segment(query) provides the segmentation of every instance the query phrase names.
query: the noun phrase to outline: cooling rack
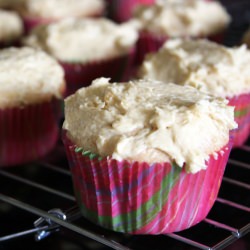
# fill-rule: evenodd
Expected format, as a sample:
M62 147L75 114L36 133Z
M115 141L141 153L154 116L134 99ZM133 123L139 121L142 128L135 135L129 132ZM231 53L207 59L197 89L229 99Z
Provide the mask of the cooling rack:
M0 169L0 250L21 249L54 249L61 250L70 249L103 250L108 249L127 250L131 249L140 250L196 250L200 249L209 250L246 250L250 249L250 197L249 193L250 187L250 141L240 148L233 150L230 156L217 200L207 218L197 225L187 230L177 233L156 236L132 235L117 233L98 227L82 217L78 209L73 192L71 176L62 144L60 140L54 151L44 159L33 163L15 167ZM230 27L225 36L225 45L232 46L239 44L243 33L250 25L250 0L221 0L227 8L233 19Z
M244 239L242 244L247 246L250 228L250 198L249 194L250 186L249 180L250 168L250 163L249 159L250 149L249 143L238 149L234 149L231 154L222 183L219 195L211 211L205 220L190 229L177 233L155 236L135 236L112 232L94 225L82 217L77 207L73 193L71 177L63 147L60 142L50 156L43 160L22 166L0 169L0 207L0 221L4 220L6 224L1 221L0 234L0 242L7 247L13 242L17 243L28 237L28 241L38 245L43 241L47 242L50 238L54 239L56 234L57 242L63 239L80 246L84 246L84 249L117 249L121 250L130 249L163 249L167 246L172 246L172 249L223 249L237 241ZM85 246L86 242L90 245Z

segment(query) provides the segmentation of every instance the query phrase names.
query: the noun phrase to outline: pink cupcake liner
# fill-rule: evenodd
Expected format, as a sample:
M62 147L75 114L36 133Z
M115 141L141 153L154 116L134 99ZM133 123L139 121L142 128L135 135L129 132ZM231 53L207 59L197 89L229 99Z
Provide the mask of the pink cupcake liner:
M246 141L248 138L250 134L250 93L246 94L243 94L236 97L231 98L227 98L229 99L229 105L236 107L235 108L234 114L235 112L235 120L238 124L238 128L232 131L233 139L233 147L239 147L243 145Z
M47 154L55 145L57 141L59 133L58 119L59 117L59 101L54 100L44 103L29 105L22 107L8 108L0 110L0 166L11 166L26 163L34 160Z
M144 59L146 54L151 53L158 51L167 40L171 39L171 37L167 36L158 35L149 33L150 32L140 32L139 38L137 42L136 51L135 65L141 65ZM224 39L224 32L220 32L222 33L215 34L208 37L201 37L203 36L196 37L192 37L193 39L206 38L210 40L218 43L222 43Z
M132 13L134 8L139 4L149 5L154 3L156 1L154 0L107 0L109 9L109 14L110 18L119 23L127 21L132 17Z
M131 51L126 55L118 57L105 60L92 62L83 64L79 63L71 63L59 62L64 69L67 86L66 97L72 94L81 87L85 87L90 85L93 80L100 77L106 77L111 78L112 81L121 81L125 80L129 78L130 70L134 56L135 50L131 48Z
M24 29L26 34L30 33L31 30L37 26L40 25L48 24L56 21L55 19L49 18L33 17L27 16L23 16L22 18L24 26Z
M99 225L115 231L133 234L163 234L180 231L188 228L198 223L205 218L211 209L217 197L224 171L229 155L231 148L230 143L219 152L216 159L211 156L207 163L207 170L202 170L195 174L186 173L184 169L168 163L161 163L151 164L134 162L122 161L106 158L100 159L95 155L77 148L66 135L65 130L63 133L63 140L71 170L74 186L75 194L82 213L86 218Z

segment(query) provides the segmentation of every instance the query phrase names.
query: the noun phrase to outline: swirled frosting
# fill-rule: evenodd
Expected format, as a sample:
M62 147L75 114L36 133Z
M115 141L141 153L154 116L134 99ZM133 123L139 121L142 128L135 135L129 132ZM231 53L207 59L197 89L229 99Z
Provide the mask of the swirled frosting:
M148 31L160 35L166 35L171 37L200 36L198 37L212 35L222 31L227 27L230 21L230 17L223 6L219 2L215 1L187 0L181 0L169 1L165 0L163 1L159 1L154 4L149 6L143 5L137 8L134 12L134 18L140 21L143 31Z
M130 49L134 46L138 36L137 28L132 21L130 22L119 25L105 18L92 19L88 18L84 19L80 19L70 18L59 22L39 27L33 30L29 37L24 40L25 45L41 48L59 60L69 62L88 62L88 61L108 59L114 57L120 56L128 53Z
M194 173L206 168L205 162L209 157L228 143L229 139L229 130L238 127L234 121L234 108L227 105L227 100L210 96L190 87L150 80L137 80L124 83L109 83L109 79L101 78L94 80L91 86L79 90L65 100L65 120L63 126L71 140L78 146L102 156L108 156L120 160L127 160L144 162L174 162L181 167L185 166L186 171Z
M159 51L148 55L144 61L139 71L139 77L152 79L169 82L173 82L177 84L193 86L205 92L221 97L233 97L237 95L250 92L250 51L243 45L239 47L229 48L207 40L202 39L198 40L184 39L173 39L165 43Z
M25 47L21 48L14 48L4 49L0 51L0 108L17 107L28 104L37 103L41 101L52 99L52 97L61 98L65 87L63 70L59 64L52 58L43 52L30 48Z
M0 0L0 7L6 7L17 10L20 14L25 15L37 17L50 18L59 19L67 17L79 17L90 16L102 13L105 8L105 2L102 0Z
M23 24L21 19L18 15L17 13L10 11L0 10L0 41L5 42L12 41L20 37L23 33Z

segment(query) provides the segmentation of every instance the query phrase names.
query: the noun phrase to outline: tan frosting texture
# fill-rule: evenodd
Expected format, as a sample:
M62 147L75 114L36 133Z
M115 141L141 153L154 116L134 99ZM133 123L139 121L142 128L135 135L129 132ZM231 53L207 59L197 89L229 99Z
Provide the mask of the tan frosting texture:
M33 30L30 36L23 41L27 45L41 48L59 60L69 62L88 62L88 61L108 59L122 55L127 54L134 45L138 37L138 33L136 25L132 22L130 22L120 25L104 18L92 19L91 18L81 19L70 18L59 22L43 26Z
M240 47L230 48L202 39L198 40L182 39L175 39L167 41L158 52L150 54L146 57L139 71L139 77L143 78L147 78L184 85L190 85L210 94L221 97L232 97L241 94L250 92L250 52L245 45Z
M21 48L13 48L5 49L0 51L0 108L21 106L27 104L37 103L46 100L50 100L52 97L61 98L65 87L63 70L59 64L52 58L43 52L30 48L25 47Z
M72 16L76 17L93 16L91 15L101 14L105 8L105 4L104 0L0 0L0 7L9 8L17 10L21 14L25 16L27 15L36 17L49 18L59 19L67 17L72 17Z
M43 17L48 18L46 17L62 18L70 16L78 16L80 17L87 16L95 14L98 14L104 10L105 6L104 1L102 0L26 0L26 12L31 14L31 15Z
M145 6L144 4L136 9L133 16L141 22L142 30L151 32L160 35L165 35L173 37L188 36L206 36L218 33L225 29L228 25L230 21L230 17L224 8L219 2L215 1L187 0L183 0L169 1L165 0L163 1L159 1L153 5Z
M206 168L205 161L209 159L209 155L214 154L229 142L229 130L238 127L234 121L234 108L227 105L227 101L223 99L217 99L188 86L182 86L149 80L139 80L126 83L109 83L109 79L99 78L94 81L90 87L83 88L65 100L65 120L63 126L71 140L78 146L102 156L109 156L118 160L132 160L143 162L173 162L182 167L185 162L185 169L189 172L195 173Z
M9 11L1 10L0 11L0 41L2 41L6 42L14 40L20 37L23 33L23 24L21 18L19 17L17 13Z

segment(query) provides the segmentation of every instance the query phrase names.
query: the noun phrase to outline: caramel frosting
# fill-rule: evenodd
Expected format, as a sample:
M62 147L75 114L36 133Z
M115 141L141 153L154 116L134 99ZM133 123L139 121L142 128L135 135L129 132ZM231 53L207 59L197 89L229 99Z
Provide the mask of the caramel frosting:
M165 43L161 49L158 52L147 55L141 67L140 67L138 75L142 78L147 78L184 85L190 85L210 94L221 97L234 97L234 96L250 92L250 52L245 45L239 47L229 48L204 39L197 40L185 39L172 39Z
M0 41L5 42L13 41L14 40L20 37L23 33L23 24L21 19L17 13L10 11L0 10Z
M45 18L59 19L67 17L83 17L87 16L98 15L102 13L105 8L105 4L104 0L0 0L0 7L5 7L17 10L21 14L24 16L40 17Z
M24 48L11 48L0 50L0 108L19 107L23 105L41 102L41 101L50 100L52 97L61 98L65 87L63 70L59 64L52 58L42 51L39 51L32 48L22 47Z
M107 59L127 54L137 41L138 35L137 27L134 22L129 22L119 25L105 18L89 18L81 19L69 18L56 23L41 26L33 30L31 34L24 41L25 44L29 46L38 47L44 50L54 57L63 62L79 62L84 63L89 61Z
M142 5L136 8L133 15L136 19L140 21L143 30L158 35L166 35L171 37L200 36L198 37L212 35L220 32L226 28L230 21L230 17L223 6L219 2L215 1L187 0L181 0L169 1L171 0L157 1L155 4L150 6Z
M46 18L52 18L50 17L57 18L62 18L71 16L80 17L93 15L102 13L104 11L105 5L103 0L48 0L26 0L26 12L31 14L34 16L38 16Z
M234 108L227 105L228 100L220 98L216 98L201 92L191 86L182 86L170 83L168 84L151 80L136 80L124 83L109 83L109 79L103 78L97 78L90 87L82 88L65 100L65 120L63 126L69 138L78 146L104 157L108 156L118 160L126 160L152 163L157 162L168 162L175 163L181 167L185 166L187 172L195 173L206 168L205 162L211 154L216 158L216 153L229 142L229 130L238 127L234 120Z

